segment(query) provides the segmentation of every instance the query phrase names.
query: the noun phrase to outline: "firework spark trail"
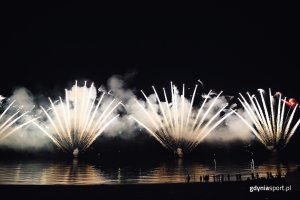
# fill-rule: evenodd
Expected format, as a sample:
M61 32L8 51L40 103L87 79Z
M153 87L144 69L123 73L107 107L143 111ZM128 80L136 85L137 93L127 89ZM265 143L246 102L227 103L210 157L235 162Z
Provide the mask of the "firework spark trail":
M242 105L252 121L253 125L246 120L239 113L235 112L238 117L247 125L258 139L263 144L268 148L275 149L282 145L285 147L295 132L300 123L300 119L294 123L293 120L298 104L294 106L294 107L290 113L291 106L286 114L285 110L286 98L282 98L281 94L272 96L270 88L268 97L264 97L262 90L259 90L260 102L255 95L251 95L247 92L248 100L241 93L239 100ZM279 97L276 101L275 96ZM291 127L292 123L293 123L292 129ZM269 99L269 101L266 100Z
M25 122L24 123L23 120L21 124L16 124L21 121L21 119L29 112L25 112L20 115L17 115L21 112L19 111L17 111L12 115L2 122L1 121L5 118L6 114L13 105L15 102L14 100L13 102L9 104L9 105L3 112L0 116L0 141L5 139L5 138L9 136L18 130L27 125L36 119L34 118Z
M147 109L140 102L136 100L137 103L147 118L146 121L143 121L133 114L131 117L139 124L143 127L157 140L166 148L174 152L179 148L189 152L193 150L198 144L229 116L234 112L232 111L221 116L221 112L225 112L227 105L217 108L217 102L222 92L221 92L208 104L208 100L211 96L211 90L206 96L199 109L193 106L198 85L195 86L192 97L190 101L185 98L185 86L182 87L182 94L180 97L176 86L171 81L171 102L168 100L165 89L163 87L164 98L164 102L161 101L154 86L152 87L154 92L157 103L153 103L145 94L143 91L141 91L147 103Z
M43 132L61 149L64 151L71 152L76 149L82 151L88 148L94 141L105 129L109 125L119 116L113 113L121 103L114 100L104 100L105 95L103 92L99 100L97 97L96 90L93 84L88 88L85 82L83 87L79 87L76 82L71 91L65 90L65 100L64 102L60 96L56 105L49 97L51 108L48 112L44 107L40 106L49 121L49 125L42 125L36 122L32 122ZM50 130L48 126L52 128Z

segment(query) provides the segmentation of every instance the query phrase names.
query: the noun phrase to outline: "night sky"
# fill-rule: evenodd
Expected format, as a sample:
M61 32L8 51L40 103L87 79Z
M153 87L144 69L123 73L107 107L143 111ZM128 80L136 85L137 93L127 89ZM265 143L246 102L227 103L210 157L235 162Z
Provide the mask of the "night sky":
M55 88L65 87L76 79L94 81L99 85L105 84L108 78L115 74L123 75L132 72L137 72L128 86L139 89L150 88L153 84L157 86L168 86L171 80L178 84L185 83L193 86L199 78L205 83L206 87L224 91L229 94L236 94L240 91L253 91L258 88L271 88L275 91L282 91L286 96L300 99L298 88L299 47L298 12L296 5L276 3L249 5L251 4L221 4L214 2L209 5L170 5L166 7L162 6L141 5L139 9L134 5L116 5L70 3L57 5L45 3L41 4L23 2L22 4L2 5L1 15L0 94L9 96L15 86L24 86L37 94Z
M289 98L294 97L300 102L299 78L300 54L299 7L286 1L249 4L242 0L237 3L219 2L213 0L208 4L185 5L179 4L175 5L174 1L167 5L152 5L148 2L142 1L144 5L114 2L110 5L99 3L76 2L55 4L41 0L32 4L25 0L21 2L8 1L0 4L0 95L10 97L16 87L27 87L36 98L50 96L54 99L63 94L65 87L70 87L75 80L95 82L96 86L106 84L109 78L117 74L123 76L134 74L126 83L128 88L135 89L140 96L138 90L143 89L147 95L153 92L150 87L154 84L161 95L160 87L169 87L170 80L179 85L184 83L192 89L199 79L204 82L205 90L214 89L218 92L223 89L224 94L238 96L238 92L255 91L259 88L267 89L272 88L273 93L279 91ZM46 146L42 148L15 149L4 145L0 147L0 160L16 160L16 178L18 185L9 184L10 188L5 188L2 181L0 191L3 196L25 195L31 198L45 196L73 197L101 196L109 194L127 199L123 194L127 194L132 200L135 194L141 194L138 198L151 198L162 193L173 199L183 199L195 194L201 199L219 196L224 199L225 190L229 197L245 197L247 186L238 182L238 188L233 185L218 185L218 187L191 187L188 183L189 190L182 190L178 187L162 186L160 192L143 189L146 185L132 184L133 190L127 190L115 181L112 187L94 185L85 187L86 176L77 186L44 185L54 177L45 175L46 170L57 173L64 173L63 168L67 169L64 180L73 180L74 174L87 173L97 168L100 173L92 179L102 179L102 163L113 169L118 165L118 179L122 169L121 180L126 179L126 166L136 166L130 174L135 174L139 168L139 177L156 172L158 168L151 168L156 162L168 167L162 174L169 172L184 170L180 163L180 170L168 160L174 152L168 152L151 135L141 131L129 138L125 131L117 137L108 137L101 135L80 158L86 159L91 167L85 169L74 158L72 162L62 162L56 166L53 158L70 161L71 157L51 143L56 151L50 151ZM202 142L188 157L200 162L207 161L211 167L214 160L234 160L238 158L249 159L255 157L255 168L260 167L259 160L270 159L270 152L256 139L249 141L232 141ZM283 152L281 158L295 160L299 163L299 158L300 132L299 128ZM39 179L33 173L38 170L36 163L24 162L20 158L38 158L42 169L37 175L42 177L43 191L30 179ZM277 198L289 193L268 191L259 193L267 200L270 194ZM277 171L286 166L289 170L288 161L276 165ZM22 175L30 180L28 188L23 185ZM23 165L31 166L28 174L21 169ZM9 162L2 162L2 168L12 168ZM151 171L142 173L141 169L148 164ZM51 167L47 168L42 159L50 161ZM108 177L113 177L116 172L111 172ZM207 173L201 163L200 168ZM270 170L275 169L270 163ZM7 173L9 177L15 173ZM259 195L255 195L253 199L257 199ZM292 195L296 194L293 187Z

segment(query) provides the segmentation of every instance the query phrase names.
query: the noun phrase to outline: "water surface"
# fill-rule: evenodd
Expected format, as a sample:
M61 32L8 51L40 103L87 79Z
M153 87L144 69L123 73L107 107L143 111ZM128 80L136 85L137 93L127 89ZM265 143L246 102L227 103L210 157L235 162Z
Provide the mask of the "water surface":
M275 175L279 173L284 176L287 172L296 170L300 163L290 162L281 162L275 159L257 162L254 160L234 161L225 161L211 160L203 162L177 159L152 163L148 161L147 163L140 162L121 164L102 161L91 162L74 159L69 161L33 160L0 161L0 184L32 184L37 185L68 184L80 184L84 185L99 184L104 184L159 183L181 183L187 181L187 175L189 174L191 182L200 182L200 176L209 175L209 181L213 182L213 175L224 174L226 182L229 173L231 181L235 181L235 174L241 174L244 181L251 176L251 173L257 174L261 177L266 177L268 171Z

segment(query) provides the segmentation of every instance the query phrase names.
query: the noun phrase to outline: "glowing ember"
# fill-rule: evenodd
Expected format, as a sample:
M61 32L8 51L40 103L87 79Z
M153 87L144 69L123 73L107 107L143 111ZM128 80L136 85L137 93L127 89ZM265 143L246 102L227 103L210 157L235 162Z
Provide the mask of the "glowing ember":
M292 107L293 107L298 104L297 100L293 98L290 98L287 102L288 105Z

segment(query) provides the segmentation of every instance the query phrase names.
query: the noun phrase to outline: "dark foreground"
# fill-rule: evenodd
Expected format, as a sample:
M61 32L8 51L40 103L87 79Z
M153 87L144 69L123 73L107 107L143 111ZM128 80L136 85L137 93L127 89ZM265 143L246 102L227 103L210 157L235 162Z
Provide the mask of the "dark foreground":
M298 199L300 194L292 185L291 187L291 191L256 191L250 192L250 187L261 186L267 186L288 188L291 185L281 178L280 180L271 180L263 181L259 180L238 182L203 183L191 183L169 184L139 184L117 185L67 185L69 186L61 185L0 185L0 193L2 197L6 196L9 199L13 199L19 197L23 197L27 199L53 199L87 199L85 198L94 199L157 199L217 199L215 198L224 199Z

